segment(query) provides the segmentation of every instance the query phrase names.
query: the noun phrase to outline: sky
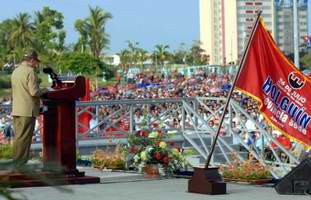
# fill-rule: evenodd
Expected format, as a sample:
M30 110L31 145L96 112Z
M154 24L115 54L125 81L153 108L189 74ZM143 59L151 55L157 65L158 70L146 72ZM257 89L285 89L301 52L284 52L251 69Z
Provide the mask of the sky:
M89 14L89 6L93 7L98 6L111 13L113 18L107 22L106 31L110 36L110 42L109 49L105 52L112 53L116 53L128 46L126 41L139 42L138 46L149 51L154 50L154 45L161 44L169 45L169 50L172 51L176 49L184 42L189 48L194 40L199 40L199 0L6 0L2 2L0 10L0 20L14 17L20 12L27 12L33 16L34 11L42 10L44 5L63 13L64 17L64 24L67 35L66 38L66 44L77 41L79 35L74 29L74 22L78 19L85 19Z

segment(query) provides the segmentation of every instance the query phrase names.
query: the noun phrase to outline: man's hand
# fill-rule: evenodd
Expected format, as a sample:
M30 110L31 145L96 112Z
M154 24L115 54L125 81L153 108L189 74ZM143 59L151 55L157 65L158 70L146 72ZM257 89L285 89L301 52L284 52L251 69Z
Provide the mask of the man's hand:
M49 92L48 88L45 88L41 89L41 91L42 95L39 97L46 99L48 98L48 90Z
M40 97L44 99L47 99L48 97L48 92L44 92L46 93L43 93Z

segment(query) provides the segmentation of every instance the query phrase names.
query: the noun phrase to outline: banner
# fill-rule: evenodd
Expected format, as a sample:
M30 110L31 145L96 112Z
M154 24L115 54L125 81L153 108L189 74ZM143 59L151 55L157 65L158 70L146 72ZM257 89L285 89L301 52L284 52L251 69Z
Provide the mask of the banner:
M278 48L270 34L265 28L262 20L260 20L250 41L249 46L246 52L244 63L241 69L240 75L236 83L236 87L245 93L259 101L260 105L260 111L270 123L284 134L292 139L301 143L309 147L311 146L311 84L310 80L297 69L283 54Z

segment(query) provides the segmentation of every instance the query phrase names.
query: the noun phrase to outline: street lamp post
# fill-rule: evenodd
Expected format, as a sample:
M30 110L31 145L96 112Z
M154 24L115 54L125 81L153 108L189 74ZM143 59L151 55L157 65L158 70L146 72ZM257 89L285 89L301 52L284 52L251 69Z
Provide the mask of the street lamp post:
M297 68L298 67L299 69L299 51L298 34L298 25L297 8L297 0L293 0L293 23L294 27L293 25L294 42L294 62Z

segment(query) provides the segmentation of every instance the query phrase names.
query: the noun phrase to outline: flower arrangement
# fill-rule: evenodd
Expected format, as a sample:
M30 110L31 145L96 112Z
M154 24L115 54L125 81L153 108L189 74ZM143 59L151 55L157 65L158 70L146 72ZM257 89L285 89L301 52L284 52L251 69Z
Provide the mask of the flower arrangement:
M250 155L247 161L239 161L235 156L231 165L227 166L224 165L220 167L220 171L225 179L233 179L243 181L250 181L266 179L271 179L271 174L267 167L264 166L256 160Z
M185 154L181 150L180 148L176 147L173 142L166 142L166 140L173 133L165 134L161 131L147 132L149 131L141 130L136 132L136 134L130 135L129 140L128 146L127 146L129 165L136 169L140 169L144 168L147 164L156 164L164 168L166 173L171 174L179 170L184 168L187 163L185 158Z
M93 167L101 169L118 169L120 170L125 168L125 156L123 152L120 147L116 147L116 149L115 150L111 152L102 150L95 150L93 153L91 160Z

